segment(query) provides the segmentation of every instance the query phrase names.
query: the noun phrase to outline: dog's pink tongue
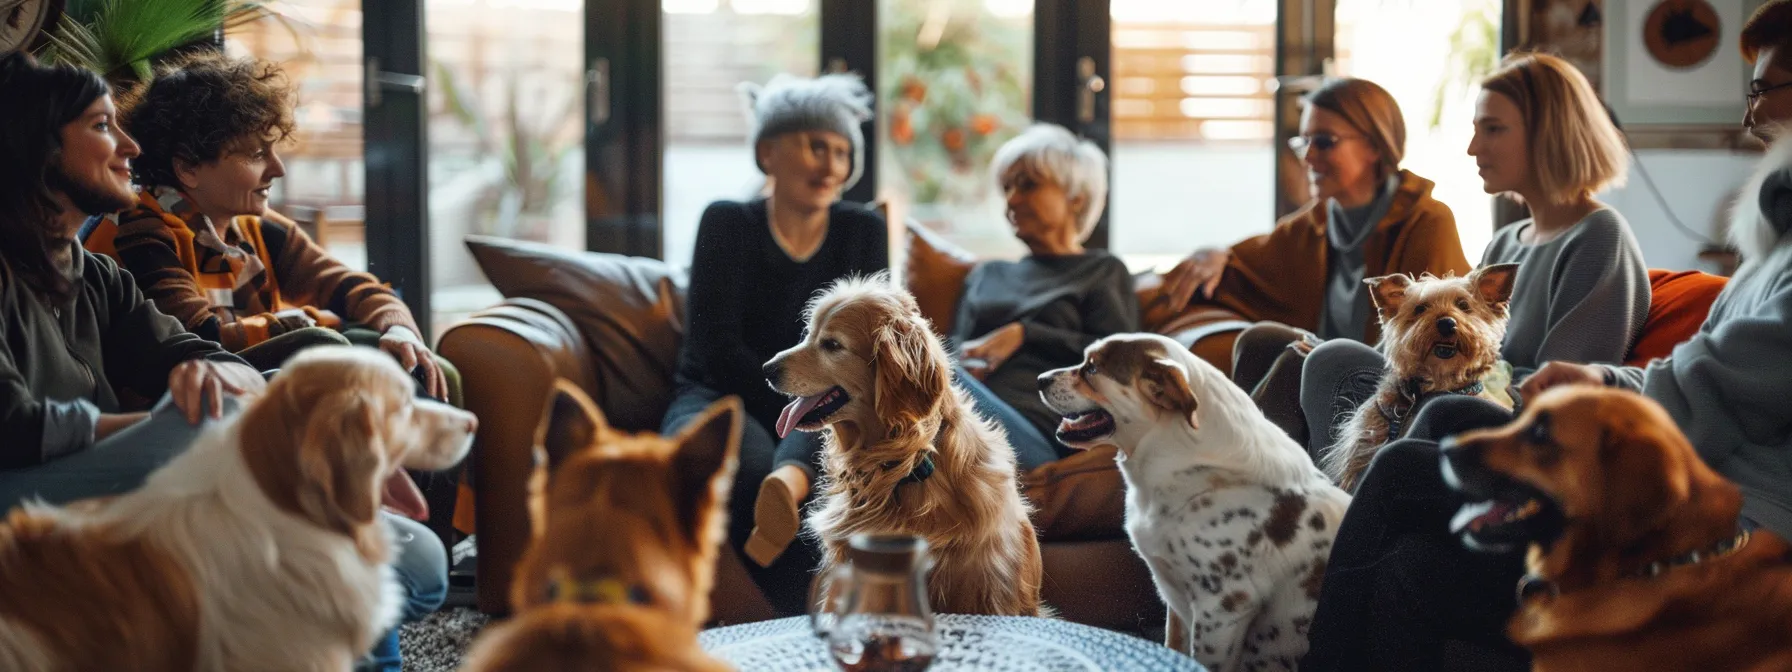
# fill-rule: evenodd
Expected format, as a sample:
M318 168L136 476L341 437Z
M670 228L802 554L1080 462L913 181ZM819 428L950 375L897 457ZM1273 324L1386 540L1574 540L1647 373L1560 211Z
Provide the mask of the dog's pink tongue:
M778 420L776 429L780 438L786 437L807 413L814 409L825 395L814 395L816 396L802 397L794 400L783 409Z
M387 478L382 488L382 504L396 512L409 518L420 521L427 521L429 510L426 500L411 478L403 469L399 469Z

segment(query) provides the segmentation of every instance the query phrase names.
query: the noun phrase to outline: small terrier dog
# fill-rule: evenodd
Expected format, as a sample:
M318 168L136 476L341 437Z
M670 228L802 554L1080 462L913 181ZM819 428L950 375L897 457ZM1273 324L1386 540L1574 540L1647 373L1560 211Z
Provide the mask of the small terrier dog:
M718 672L731 668L704 653L697 642L697 630L708 615L719 549L725 535L726 501L737 464L742 413L738 398L727 397L714 403L674 437L612 429L594 403L572 383L561 380L549 400L535 451L535 468L529 483L532 543L518 565L511 598L517 617L486 629L472 647L466 669L481 672L665 671Z
M1519 265L1501 264L1478 269L1463 278L1397 274L1367 279L1383 335L1379 348L1387 359L1387 369L1375 394L1363 403L1342 426L1332 447L1320 459L1320 467L1347 491L1353 492L1379 447L1401 436L1419 398L1438 392L1476 395L1510 408L1515 404L1507 391L1510 369L1500 361L1500 347L1505 333L1509 301Z

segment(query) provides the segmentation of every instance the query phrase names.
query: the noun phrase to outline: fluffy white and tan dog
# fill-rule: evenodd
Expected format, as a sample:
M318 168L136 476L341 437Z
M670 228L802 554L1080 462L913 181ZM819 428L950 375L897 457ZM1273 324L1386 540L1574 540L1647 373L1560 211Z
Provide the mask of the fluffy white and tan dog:
M1350 498L1319 471L1303 449L1261 413L1248 396L1219 371L1172 340L1158 335L1133 334L1108 337L1089 346L1081 366L1052 370L1039 377L1042 398L1064 418L1057 435L1066 445L1083 448L1112 444L1127 487L1126 528L1170 611L1165 644L1191 655L1212 671L1294 669L1307 648L1307 636L1333 539Z
M390 357L370 348L315 348L296 356L244 411L224 419L130 494L63 507L27 503L0 525L0 670L17 671L130 670L144 672L206 670L345 670L398 620L402 595L390 566L394 550L378 514L384 496L405 507L421 500L402 468L437 470L454 465L468 452L476 423L472 415L440 403L412 398L413 382Z
M1029 508L1018 492L1014 452L1002 431L975 411L967 394L951 381L950 360L911 296L882 276L838 282L810 306L806 338L765 364L766 377L775 389L795 398L779 423L779 432L826 430L821 500L806 521L825 546L824 571L844 561L848 538L857 533L913 534L926 538L935 567L929 577L929 597L936 611L996 615L1039 615L1043 568Z

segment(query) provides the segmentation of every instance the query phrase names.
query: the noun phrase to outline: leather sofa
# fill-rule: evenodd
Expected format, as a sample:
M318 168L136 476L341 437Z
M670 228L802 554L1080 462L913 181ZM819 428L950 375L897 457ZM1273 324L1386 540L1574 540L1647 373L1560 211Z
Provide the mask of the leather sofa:
M605 254L568 252L526 243L469 236L468 245L488 277L507 299L451 327L440 339L438 351L462 370L467 408L481 418L470 467L471 507L459 506L455 526L476 532L478 607L487 614L507 614L512 570L529 540L525 487L537 425L553 380L564 377L589 392L615 427L635 431L655 430L672 394L671 378L683 325L683 275L661 261ZM1164 614L1144 562L1134 553L1122 529L1124 487L1109 450L1082 453L1022 475L1022 490L1035 505L1045 571L1044 599L1068 620L1157 638ZM933 317L948 316L971 260L918 229L912 232L906 281ZM1155 331L1201 338L1196 350L1229 369L1232 338L1246 325L1233 314L1208 308L1156 317ZM772 617L772 610L746 575L739 556L725 548L713 601L715 622L742 622ZM1141 300L1150 305L1156 276L1141 277Z

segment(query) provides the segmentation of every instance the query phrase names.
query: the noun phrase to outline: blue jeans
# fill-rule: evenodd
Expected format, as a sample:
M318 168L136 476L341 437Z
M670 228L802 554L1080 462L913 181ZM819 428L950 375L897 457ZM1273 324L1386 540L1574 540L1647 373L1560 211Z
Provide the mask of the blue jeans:
M146 419L95 444L92 448L47 463L19 469L0 470L0 513L28 499L39 498L49 504L63 504L82 499L123 494L142 486L150 474L184 451L214 422L208 419L196 426L190 424L166 394ZM407 597L403 617L408 621L417 621L440 607L447 595L447 555L438 538L421 523L382 513L392 528L392 536L397 552L394 569ZM397 630L392 630L362 663L372 670L400 670ZM224 406L227 416L239 410L240 404L236 398L225 398Z
M397 551L394 567L397 580L403 587L406 595L402 616L403 622L417 622L439 609L446 599L448 584L448 560L446 550L436 535L423 524L406 518L382 512L382 516L391 527L392 539ZM399 629L395 627L376 643L374 649L354 666L357 672L398 672L403 669L399 645Z
M954 366L954 381L967 391L977 411L995 422L1006 434L1015 454L1017 465L1017 473L1023 474L1043 464L1059 459L1061 454L1056 441L1042 433L1039 428L1013 407L998 397L995 392L960 367Z

